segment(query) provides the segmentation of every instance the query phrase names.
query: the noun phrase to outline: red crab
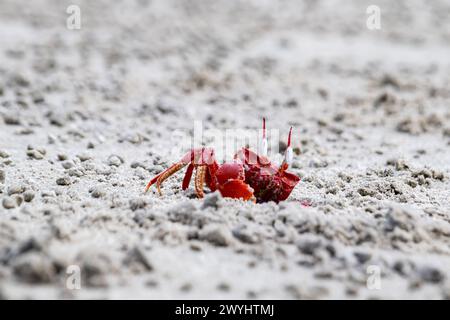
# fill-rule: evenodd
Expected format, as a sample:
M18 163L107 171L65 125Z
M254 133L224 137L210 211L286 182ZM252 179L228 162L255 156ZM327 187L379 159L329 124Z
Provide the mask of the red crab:
M267 156L267 142L265 134L265 119L263 119L263 138L261 142L262 155L259 155L247 148L243 148L235 154L233 161L221 165L216 162L213 148L201 148L193 149L184 155L181 160L156 176L146 185L145 192L155 183L160 195L161 193L160 186L166 179L184 167L188 165L182 184L183 191L188 188L195 167L196 170L195 177L195 189L198 198L203 198L204 194L203 187L205 183L211 191L219 190L223 197L239 198L256 202L264 202L273 201L277 203L286 199L300 180L298 176L287 171L292 159L291 137L292 127L289 132L287 147L284 160L279 167L271 163Z

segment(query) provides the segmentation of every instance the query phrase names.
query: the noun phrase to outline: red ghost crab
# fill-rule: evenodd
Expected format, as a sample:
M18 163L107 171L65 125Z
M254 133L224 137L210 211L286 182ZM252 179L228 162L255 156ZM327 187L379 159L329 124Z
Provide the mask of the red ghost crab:
M292 126L289 132L287 147L282 164L278 167L267 158L267 141L265 131L265 119L263 119L263 135L261 143L261 154L256 153L247 148L243 148L235 154L233 161L220 164L216 162L213 148L196 148L187 153L176 163L150 180L146 187L145 193L155 182L160 195L162 182L184 167L188 165L182 184L182 189L187 190L195 168L195 190L198 198L203 198L204 194L203 188L205 183L212 192L217 190L225 197L254 201L258 203L272 201L277 203L286 199L300 180L298 176L287 171L293 157L291 142Z

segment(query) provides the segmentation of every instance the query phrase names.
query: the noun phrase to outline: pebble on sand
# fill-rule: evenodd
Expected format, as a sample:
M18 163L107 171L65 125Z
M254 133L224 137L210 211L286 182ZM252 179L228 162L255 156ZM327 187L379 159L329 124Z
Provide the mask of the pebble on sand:
M17 206L17 202L11 197L5 197L2 202L3 207L6 209L12 209L16 207Z
M433 267L425 267L421 269L420 269L419 273L422 280L426 282L433 283L440 283L445 277L442 272L438 269Z
M222 225L209 225L200 231L199 235L199 239L207 241L217 246L227 246L231 244L233 240L232 235L229 229Z
M216 191L207 195L204 199L202 206L202 209L205 209L211 207L215 209L218 209L220 205L219 202L222 197L219 192Z
M56 180L56 182L57 184L62 186L66 186L71 184L71 181L69 177L61 177Z
M131 251L129 251L125 259L124 258L124 263L129 266L132 265L136 265L141 267L146 271L152 271L154 268L152 264L150 262L147 255L146 254L142 249L138 247L134 247Z
M19 125L21 124L20 117L16 115L8 114L10 115L4 115L3 118L5 124L10 125Z
M108 157L108 165L110 166L114 166L119 167L123 162L124 164L124 160L120 157L116 155L112 155Z
M37 160L42 160L44 157L44 155L40 152L37 150L33 149L31 150L27 150L26 154L31 158Z
M74 167L74 163L71 161L65 161L63 162L62 163L62 167L65 169L72 169L70 168Z
M260 241L260 237L250 229L244 225L240 225L235 228L232 231L233 236L243 243L252 244L259 243Z
M80 160L82 162L92 159L92 158L89 154L85 153L81 153L83 154L78 154L77 156Z
M297 247L301 253L308 255L314 255L315 251L319 249L322 245L321 241L318 239L312 238L314 239L305 238L307 239L302 239L297 242Z
M25 203L26 202L30 202L34 199L35 195L36 194L32 191L26 191L23 195Z
M106 194L105 190L101 187L98 187L98 186L90 189L91 196L94 198L100 198L105 196Z
M25 187L22 185L13 185L8 188L8 195L19 194L24 192L25 191Z
M130 208L132 211L136 211L136 210L144 208L147 204L147 200L145 198L139 197L138 198L130 199L129 204Z
M0 158L8 158L10 156L9 153L5 152L7 151L1 150L0 151Z
M54 279L55 271L55 267L50 259L38 253L33 252L22 256L18 258L18 260L14 262L13 267L13 271L16 277L21 281L27 283L37 284L50 283Z

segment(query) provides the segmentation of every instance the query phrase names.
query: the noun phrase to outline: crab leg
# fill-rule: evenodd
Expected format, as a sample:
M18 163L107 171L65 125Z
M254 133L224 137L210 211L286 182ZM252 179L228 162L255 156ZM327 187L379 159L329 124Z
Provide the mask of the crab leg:
M186 164L182 162L178 162L167 169L152 179L147 185L145 189L146 193L150 187L156 182L157 188L160 195L162 194L160 188L162 182L185 166L186 166Z
M186 190L188 188L192 175L194 167L194 165L190 163L186 171L183 181L182 186L182 190Z
M196 171L195 182L195 187L196 193L198 198L203 198L204 195L203 188L205 180L206 172L206 166L198 166Z

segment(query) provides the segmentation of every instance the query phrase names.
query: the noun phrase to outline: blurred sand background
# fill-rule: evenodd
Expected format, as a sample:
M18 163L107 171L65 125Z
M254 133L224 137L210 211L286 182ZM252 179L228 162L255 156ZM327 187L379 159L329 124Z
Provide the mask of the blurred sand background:
M156 1L103 1L1 0L0 5L0 298L97 298L180 299L364 299L369 298L450 299L450 3L446 1ZM170 165L174 130L192 131L195 121L202 121L205 129L258 129L264 115L284 140L289 126L294 126L294 146L302 148L291 169L303 179L285 203L256 204L219 198L215 193L202 200L195 199L192 188L181 191L181 173L165 183L162 198L153 190L145 196L142 191L148 179ZM73 3L81 8L81 30L68 30L66 8ZM381 10L381 30L368 30L366 7L377 4ZM82 281L80 290L67 289L68 266L80 267ZM371 291L367 284L373 266L381 271L380 288ZM278 162L282 155L272 155Z

